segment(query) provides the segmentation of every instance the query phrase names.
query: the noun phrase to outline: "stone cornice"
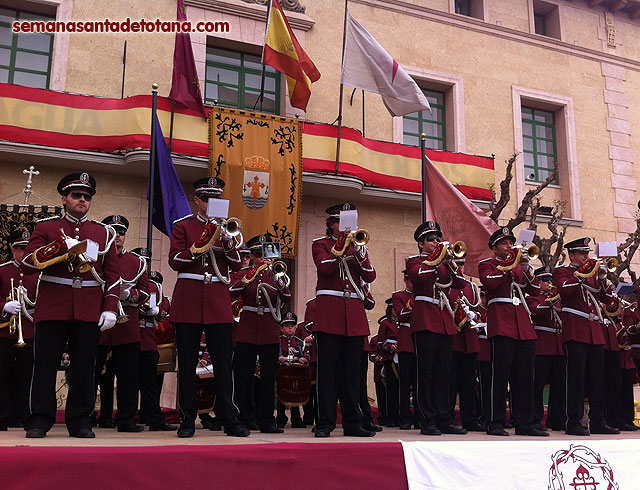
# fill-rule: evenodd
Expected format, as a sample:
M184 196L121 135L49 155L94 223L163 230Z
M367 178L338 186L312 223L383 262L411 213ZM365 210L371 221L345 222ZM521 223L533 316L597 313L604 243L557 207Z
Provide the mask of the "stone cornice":
M547 49L599 62L605 62L621 66L634 71L640 71L640 61L633 60L579 46L574 45L552 38L495 25L470 17L436 10L426 7L409 3L401 0L349 0L353 3L433 21L467 30Z
M266 18L267 6L256 3L248 3L243 0L185 0L186 5L215 11L227 14L251 19L266 22ZM299 29L303 31L308 31L314 26L315 22L313 19L303 13L288 11L287 16L290 26L294 29Z

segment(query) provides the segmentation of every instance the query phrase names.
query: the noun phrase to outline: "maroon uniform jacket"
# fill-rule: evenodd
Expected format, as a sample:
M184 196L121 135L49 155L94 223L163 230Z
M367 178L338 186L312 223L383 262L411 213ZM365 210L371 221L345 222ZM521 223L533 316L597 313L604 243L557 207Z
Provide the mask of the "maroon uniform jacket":
M121 277L121 291L129 287L130 295L128 299L122 301L123 312L129 317L128 321L122 323L118 323L112 328L101 333L99 344L108 346L128 344L141 341L140 321L138 313L138 306L148 300L149 296L149 285L148 276L145 270L146 264L144 259L130 253L123 249L122 253L118 255L119 265Z
M601 326L605 340L604 350L611 351L620 351L619 341L617 336L617 332L619 325L610 318L605 315L604 320L601 324ZM604 307L602 307L602 311L604 312Z
M229 289L232 298L242 297L243 306L239 322L234 326L233 342L243 342L257 345L278 344L280 340L279 324L272 314L280 315L280 312L271 312L270 301L272 308L277 309L278 302L289 303L291 299L291 294L289 288L283 284L278 285L269 271L265 270L260 271L249 284L245 284L243 280L251 269L246 269L243 274L239 275L231 285Z
M601 345L605 343L602 327L599 320L598 301L605 302L610 298L610 293L607 288L603 286L600 280L595 276L582 280L575 276L577 266L571 265L555 268L553 274L553 282L559 289L562 302L561 318L562 322L562 342L575 341L590 344Z
M487 337L486 326L482 329L478 330L478 337L480 348L479 353L478 351L477 361L482 362L491 362L491 345ZM487 308L481 304L474 310L481 314L482 319L477 322L481 323L486 322L487 314Z
M447 288L459 289L464 287L464 279L458 275L454 274L446 264L441 264L436 267L423 264L426 254L410 257L407 261L406 266L407 274L412 283L415 300L410 319L412 333L427 330L439 334L454 335L456 331L451 315L446 309L443 302L446 297Z
M536 355L555 356L563 356L561 329L562 325L558 323L556 316L558 313L554 314L554 308L558 311L561 307L560 299L554 303L549 302L545 295L540 294L535 296L529 296L526 298L529 309L531 313L531 318L538 337L536 344Z
M306 306L304 319L302 323L298 325L296 332L296 336L304 339L305 338L313 333L313 329L316 301L315 297L307 301ZM310 354L310 363L317 363L317 353L315 341L311 343Z
M23 313L21 313L22 334L24 339L32 339L34 336L33 322L29 320L28 315L32 317L35 309L32 305L35 301L36 286L38 278L34 275L30 275L24 276L18 263L13 260L0 265L0 328L0 338L10 338L18 341L18 333L17 328L15 334L10 334L9 327L10 315L3 311L8 298L11 286L11 279L13 279L15 288L21 285L26 288L27 296L23 302ZM27 315L24 315L25 307Z
M494 258L481 260L478 267L481 284L483 284L488 306L487 320L488 328L488 339L497 336L504 336L520 340L529 340L537 338L533 325L529 316L524 298L524 293L531 295L537 295L540 291L537 279L529 266L524 267L526 274L520 264L510 271L501 271L497 267L501 262ZM523 295L519 294L516 289L517 286L521 288Z
M627 331L627 326L618 325L617 338L619 345L620 349L621 369L635 369L635 365L631 350L629 343L630 343L629 335ZM624 318L627 311L625 308L622 313L622 321L624 325Z
M96 221L89 220L85 217L79 220L66 213L63 217L53 217L38 221L25 252L21 267L24 274L35 274L42 272L38 286L38 299L35 309L34 322L51 321L75 321L97 323L103 310L117 313L117 304L120 288L120 274L117 254L114 243L115 231L111 227ZM56 263L41 270L35 265L33 252L59 239L62 235L61 228L67 236L81 241L90 239L98 244L99 252L98 260L94 263L92 270L82 274L69 271L66 262Z
M202 254L192 254L190 248L202 233L207 220L199 215L191 215L176 221L172 232L169 256L169 266L179 273L173 294L171 317L172 323L212 324L229 323L234 322L228 286L230 279L230 271L240 269L241 261L237 248L237 241L222 241L218 239L211 250ZM217 276L214 264L214 259L222 279Z
M395 322L384 316L379 322L379 327L377 336L378 338L378 351L383 357L383 361L392 360L394 357L394 353L392 350L392 346L397 344L397 340L399 327Z
M624 308L622 315L622 320L625 330L626 340L630 347L629 354L634 359L640 359L640 309L637 307L633 309Z
M457 331L453 338L453 350L457 352L467 354L476 353L480 351L480 343L478 339L477 330L469 328L468 322L462 326L460 332ZM452 309L454 308L456 300L462 296L466 298L470 304L477 304L480 300L479 296L474 291L474 289L470 282L466 281L465 287L461 290L451 289L449 293L449 298ZM473 310L472 306L468 307Z
M413 341L411 334L412 332L410 323L412 310L412 307L408 305L409 300L414 298L413 292L405 289L392 293L392 304L395 314L398 319L397 350L396 352L405 352L414 353L415 351Z
M163 321L168 317L170 308L170 303L169 299L163 296L162 285L150 279L149 284L149 294L156 294L156 304L160 312L154 317L149 317L145 315L140 315L140 331L141 338L140 351L156 351L158 346L156 334L157 322Z
M369 359L374 365L374 383L383 382L382 370L383 366L383 360L378 361L378 356L382 354L379 352L378 339L378 335L374 335L370 338L369 343L370 348L369 351Z
M354 253L354 247L349 246L341 258L336 256L330 251L338 239L331 237L323 237L314 240L312 247L312 254L317 270L316 303L313 330L330 334L349 336L368 336L370 331L363 301L349 279L349 275L358 289L363 293L363 283L372 283L375 279L376 273L370 261L367 247L362 247L359 251Z
M293 358L293 362L298 362L302 359L305 359L308 363L310 359L309 353L307 348L305 348L304 341L300 338L294 335L293 336L281 335L279 340L280 346L279 355L286 358L291 355Z

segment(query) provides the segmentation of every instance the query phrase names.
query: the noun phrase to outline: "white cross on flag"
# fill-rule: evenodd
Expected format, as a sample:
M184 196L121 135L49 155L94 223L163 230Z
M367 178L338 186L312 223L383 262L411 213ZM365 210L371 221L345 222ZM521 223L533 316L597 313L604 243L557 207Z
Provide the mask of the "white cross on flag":
M341 82L345 85L371 92L380 94L387 109L394 116L400 116L424 110L430 110L429 102L416 83L405 71L384 49L370 33L347 12L346 34L344 48Z

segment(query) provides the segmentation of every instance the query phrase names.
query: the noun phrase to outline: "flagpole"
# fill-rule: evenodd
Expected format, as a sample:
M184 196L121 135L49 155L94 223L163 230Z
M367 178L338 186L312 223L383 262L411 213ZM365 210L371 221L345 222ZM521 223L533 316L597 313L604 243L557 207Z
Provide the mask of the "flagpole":
M171 99L171 110L170 125L169 144L168 148L170 154L172 151L173 134L174 126L175 104L175 99Z
M154 83L152 85L152 103L151 126L150 162L149 177L148 213L147 234L147 248L151 256L152 249L153 223L154 200L155 180L156 141L156 129L157 107L157 94L158 84ZM151 260L149 260L147 264L148 272L149 274L151 271Z
M124 43L123 62L122 80L121 89L121 98L124 98L125 81L126 67L127 47L127 42L125 39Z
M420 136L421 158L422 165L421 170L421 181L422 185L421 190L421 197L422 219L422 223L427 222L426 211L426 134L422 132Z
M365 92L366 91L362 90L362 129L363 137L365 137Z
M338 175L339 173L340 150L341 142L342 122L343 106L343 98L344 86L342 82L342 71L344 60L344 50L346 38L346 33L348 0L345 0L344 9L343 37L342 44L342 51L341 55L342 59L341 66L341 80L339 94L339 103L338 126L338 132L336 146L336 155L335 174Z
M266 44L266 39L268 31L270 19L272 3L272 0L269 0L267 7L266 25L265 34L265 41L263 47L261 58L262 67L261 70L261 85L260 92L259 96L254 105L253 110L255 111L256 106L259 100L260 102L260 112L264 111L263 110L264 91L265 79L265 71L266 65L264 62L264 51Z

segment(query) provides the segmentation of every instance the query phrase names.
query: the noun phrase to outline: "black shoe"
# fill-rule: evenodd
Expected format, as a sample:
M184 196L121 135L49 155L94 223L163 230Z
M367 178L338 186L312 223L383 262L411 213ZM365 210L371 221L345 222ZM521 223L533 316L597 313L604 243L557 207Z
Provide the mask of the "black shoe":
M464 426L465 429L470 432L485 432L486 428L479 423L475 421L472 422Z
M541 431L546 431L546 429L539 423L533 425L534 428Z
M363 437L371 437L375 436L376 432L368 430L362 427L356 427L358 428L348 429L344 429L344 436Z
M131 422L126 424L117 426L117 431L120 432L124 432L135 433L144 431L144 426L135 424L134 422Z
M174 431L178 429L178 427L174 425L168 424L167 422L163 422L165 423L154 425L150 425L149 427L149 431Z
M384 425L386 426L384 427L393 428L398 426L395 423L391 422L390 422Z
M89 428L82 428L77 431L77 432L73 433L69 433L71 437L82 438L95 438L95 433Z
M201 420L201 423L204 429L212 431L221 431L222 429L222 422L219 420L214 418L211 418L207 419Z
M195 432L195 428L192 426L180 426L177 431L177 436L180 438L189 438L194 436Z
M611 427L605 424L605 425L597 427L592 427L591 429L591 433L594 434L607 434L612 435L619 434L620 430L616 428Z
M457 426L452 423L451 424L443 425L438 427L439 430L444 434L463 435L467 434L467 430L463 428Z
M303 416L302 421L303 423L308 426L312 426L314 425L314 421L313 417L308 417L310 418L304 417Z
M326 438L330 437L330 431L326 429L316 429L315 432L315 437L318 438Z
M369 423L369 424L362 425L364 429L372 432L379 432L383 431L383 427L382 427L379 425L373 423Z
M427 435L438 436L442 435L442 432L434 425L427 425L427 426L421 429L420 434L423 435Z
M240 437L246 437L250 435L250 430L243 424L238 424L228 429L224 429L227 436Z
M510 435L503 427L499 426L493 426L495 427L491 427L486 431L487 435L498 436L508 436Z
M8 425L6 424L0 424L0 431L8 431Z
M577 426L566 430L565 432L567 435L584 436L590 436L590 431L585 427L581 426Z
M400 424L399 427L400 430L411 430L412 428L412 424L410 423L402 423L404 424Z
M284 429L280 427L278 427L274 425L275 426L269 426L261 428L260 431L262 433L276 433L274 434L280 433L284 433Z
M291 423L291 428L305 428L308 426L302 421L296 421Z
M260 427L254 422L250 422L245 424L245 427L250 430L254 430L256 431L260 429Z
M98 420L98 424L97 422L98 427L103 428L115 428L113 421L108 421Z
M46 431L40 428L30 428L26 433L26 438L44 438L46 435Z
M548 437L549 433L543 430L540 430L534 427L532 427L528 429L515 428L515 434L518 435L534 436L541 437Z
M635 431L639 430L638 426L629 423L625 423L618 427L619 430L622 431L627 431L632 432L630 431Z

